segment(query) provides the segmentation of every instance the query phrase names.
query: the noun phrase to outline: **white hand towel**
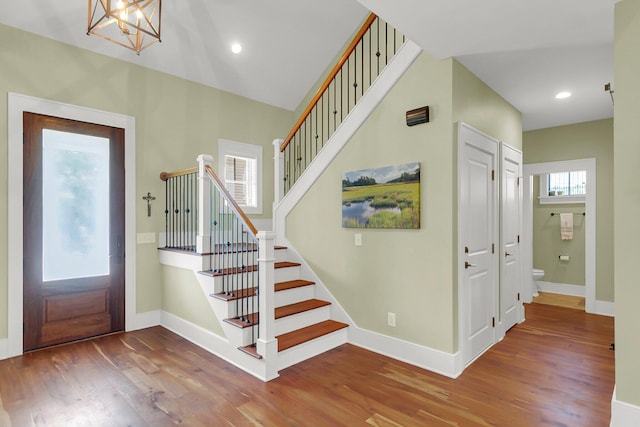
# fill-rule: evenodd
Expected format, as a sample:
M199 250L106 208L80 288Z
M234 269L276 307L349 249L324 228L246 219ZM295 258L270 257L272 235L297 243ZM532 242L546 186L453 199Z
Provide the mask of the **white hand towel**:
M560 231L562 240L573 240L573 213L560 213Z

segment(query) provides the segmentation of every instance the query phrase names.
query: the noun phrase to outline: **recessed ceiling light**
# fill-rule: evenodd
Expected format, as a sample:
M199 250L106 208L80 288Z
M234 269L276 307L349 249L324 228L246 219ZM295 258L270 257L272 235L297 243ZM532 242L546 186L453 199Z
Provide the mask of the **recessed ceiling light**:
M236 54L240 53L242 50L242 46L238 43L234 43L231 47L232 52Z
M563 99L567 98L571 96L571 93L569 92L560 92L555 96L557 100L558 99Z

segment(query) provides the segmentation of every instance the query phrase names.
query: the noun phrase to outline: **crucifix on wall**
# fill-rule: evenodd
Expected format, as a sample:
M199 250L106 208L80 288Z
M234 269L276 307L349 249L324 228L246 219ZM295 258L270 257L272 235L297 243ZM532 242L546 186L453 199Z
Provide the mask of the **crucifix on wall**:
M147 195L141 198L147 202L147 216L150 217L151 215L151 201L156 199L153 195L152 197L149 191L147 194Z

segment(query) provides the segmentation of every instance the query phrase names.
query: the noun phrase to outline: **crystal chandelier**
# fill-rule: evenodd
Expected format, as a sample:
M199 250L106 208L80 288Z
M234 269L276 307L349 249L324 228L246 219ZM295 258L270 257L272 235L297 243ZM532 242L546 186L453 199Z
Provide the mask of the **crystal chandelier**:
M138 54L147 47L161 40L160 32L161 0L88 0L88 24L87 35L92 34L134 51Z

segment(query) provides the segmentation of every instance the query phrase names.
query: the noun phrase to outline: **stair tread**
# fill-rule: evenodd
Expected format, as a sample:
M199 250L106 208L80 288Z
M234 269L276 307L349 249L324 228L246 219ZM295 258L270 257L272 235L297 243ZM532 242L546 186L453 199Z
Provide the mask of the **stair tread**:
M237 274L241 273L248 272L258 271L258 265L249 265L251 266L237 267L233 267L221 269L213 270L199 271L199 273L205 275L215 277L232 274Z
M258 324L258 313L253 313L246 315L244 319L236 318L230 318L224 319L224 323L225 322L238 327L243 328L254 326Z
M294 280L276 283L275 283L274 287L276 292L281 291L312 285L316 283L311 281L298 279L299 280Z
M275 262L274 268L275 266L276 270L277 268L281 268L294 267L301 266L301 264L296 262L284 261L280 261L282 262Z
M225 301L233 301L237 299L244 298L248 296L256 296L256 287L251 287L253 288L243 289L231 294L224 293L220 293L210 294L211 297ZM311 281L298 279L290 281L276 283L274 286L276 292L286 290L312 285L316 283Z
M318 308L330 305L330 302L316 299L307 300L291 304L275 308L275 319L278 319Z
M258 265L250 265L249 266L239 267L232 267L221 269L213 270L199 271L199 273L208 276L215 277L232 274L237 274L247 272L251 272L258 271ZM274 262L274 268L278 269L279 268L296 267L301 265L300 263L286 261Z
M257 348L256 344L251 344L246 346L238 347L238 351L239 350L257 359L262 359L263 357L259 354L257 352Z
M331 320L327 320L322 322L303 328L277 336L278 342L278 351L282 351L303 343L339 330L347 327L350 325L344 323Z
M256 295L256 286L251 288L241 289L236 291L232 293L223 293L225 292L212 294L210 296L217 299L225 301L234 301L241 298L252 297Z

